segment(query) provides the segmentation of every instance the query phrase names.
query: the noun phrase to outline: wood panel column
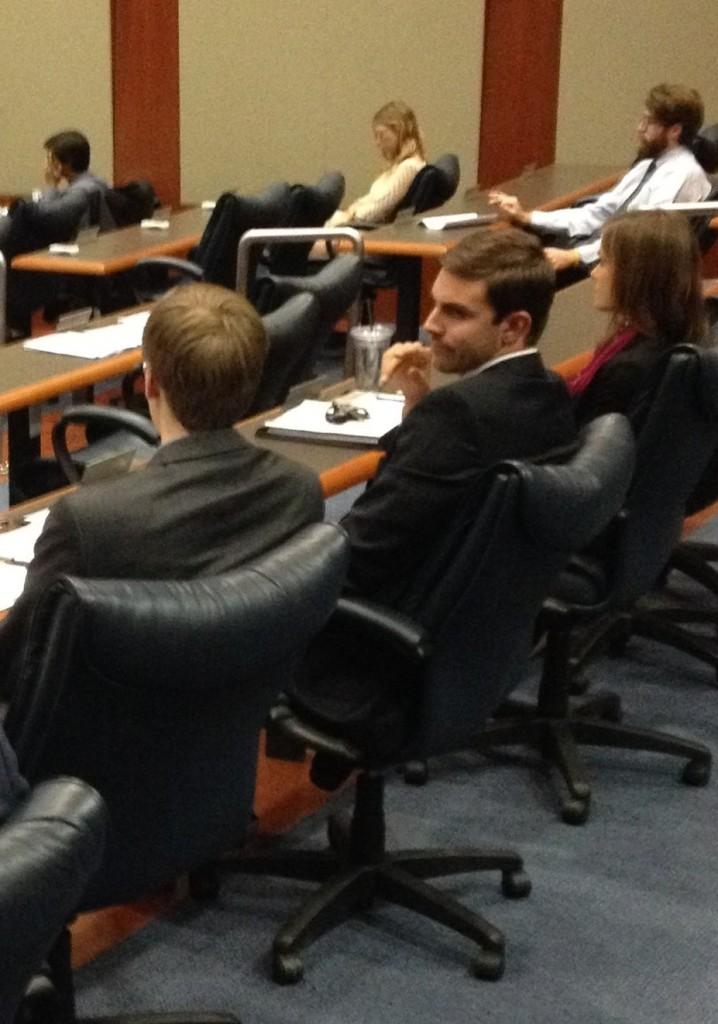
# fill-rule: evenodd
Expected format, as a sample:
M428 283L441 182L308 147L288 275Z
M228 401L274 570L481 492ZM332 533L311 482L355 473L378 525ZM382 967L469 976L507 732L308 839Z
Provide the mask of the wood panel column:
M178 0L111 0L111 31L113 110L114 184L123 184L132 179L145 178L151 182L163 203L178 206L181 199L179 119L179 27Z
M545 166L554 162L556 136L563 0L486 0L479 154L479 187L485 188L518 175L527 168Z

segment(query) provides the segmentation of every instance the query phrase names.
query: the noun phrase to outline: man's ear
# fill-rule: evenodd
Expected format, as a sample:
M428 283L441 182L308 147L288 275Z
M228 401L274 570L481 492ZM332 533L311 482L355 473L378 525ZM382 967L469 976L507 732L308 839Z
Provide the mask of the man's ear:
M672 143L679 143L682 131L682 125L678 123L673 125L668 126L667 131L668 137Z
M501 334L500 338L502 351L506 352L521 349L527 345L527 340L531 330L532 322L530 314L526 311L520 310L508 314L501 322Z
M147 363L143 366L145 386L145 394L148 399L151 398L155 399L159 397L159 388L151 368Z

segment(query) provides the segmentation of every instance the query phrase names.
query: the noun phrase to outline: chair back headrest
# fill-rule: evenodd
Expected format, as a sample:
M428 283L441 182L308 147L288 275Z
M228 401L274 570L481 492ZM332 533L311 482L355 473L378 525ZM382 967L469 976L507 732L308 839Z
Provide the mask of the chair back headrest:
M109 210L117 226L121 227L139 223L142 219L151 217L159 201L154 188L149 181L142 179L136 179L121 186L117 186L107 189L105 197Z
M710 125L704 125L695 137L692 148L698 162L709 175L718 172L718 122Z
M409 189L397 208L396 212L405 209L411 209L415 215L441 205L454 195L457 188L460 174L458 158L453 154L444 154L436 162L426 165L418 171Z
M621 535L621 549L616 561L620 569L616 584L616 599L627 606L649 589L659 577L680 534L688 500L718 444L718 349L681 345L670 351L665 358L661 380L638 438L635 473L626 503L627 520Z
M338 172L332 172L323 176L316 186L298 184L291 186L290 197L286 219L282 227L301 228L322 227L335 211L344 192L344 176ZM265 261L270 273L278 275L300 275L305 273L312 243L284 243L278 242L266 247Z
M89 580L61 577L40 599L29 627L25 661L7 718L7 732L29 781L64 772L89 781L108 804L112 828L102 869L88 896L88 906L125 900L215 856L224 844L240 840L251 814L259 730L276 695L288 681L308 641L325 623L336 603L346 571L347 543L342 530L325 523L305 529L276 549L231 573L185 581Z
M233 192L225 192L219 198L207 224L193 258L204 270L204 280L234 289L236 280L237 247L240 239L245 232L251 229L280 227L285 223L288 213L291 194L290 186L285 182L277 182L267 187L263 192L253 196L240 196ZM250 255L250 267L249 282L253 280L253 273L259 254L254 250Z
M575 453L556 465L513 462L497 464L445 534L454 538L436 561L433 576L427 575L427 586L414 615L429 628L433 650L422 703L418 745L424 752L436 753L464 747L519 680L526 665L536 617L554 579L580 545L605 527L618 510L628 488L633 466L633 445L630 426L623 416L602 417L585 432Z
M269 345L258 389L249 412L252 415L280 404L285 400L291 387L309 377L316 357L316 341L320 318L320 306L316 298L308 292L301 292L289 298L282 306L262 318L269 341Z
M75 238L82 219L88 211L89 195L83 190L78 189L69 191L61 203L39 204L21 199L15 200L12 204L8 214L9 222L3 241L3 252L8 263L13 256L47 246L55 242L69 242Z
M342 253L328 261L317 273L302 277L273 277L261 280L271 291L271 296L267 298L270 308L276 308L290 297L300 292L305 292L315 296L319 303L321 322L319 330L322 335L326 335L340 317L345 314L357 297L361 288L363 269L363 260L353 253Z

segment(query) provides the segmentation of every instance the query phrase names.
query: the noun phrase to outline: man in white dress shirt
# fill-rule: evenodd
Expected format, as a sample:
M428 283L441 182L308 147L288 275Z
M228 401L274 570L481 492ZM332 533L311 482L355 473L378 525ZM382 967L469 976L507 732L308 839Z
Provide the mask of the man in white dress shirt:
M552 211L524 211L517 197L498 191L491 192L490 201L502 218L520 226L531 227L539 232L566 233L570 248L545 247L545 253L557 271L589 269L599 258L601 231L606 222L615 216L640 206L657 206L667 202L700 202L709 195L711 183L690 148L703 121L703 103L698 93L681 85L660 84L650 90L638 128L639 147L636 161L615 187L583 206Z

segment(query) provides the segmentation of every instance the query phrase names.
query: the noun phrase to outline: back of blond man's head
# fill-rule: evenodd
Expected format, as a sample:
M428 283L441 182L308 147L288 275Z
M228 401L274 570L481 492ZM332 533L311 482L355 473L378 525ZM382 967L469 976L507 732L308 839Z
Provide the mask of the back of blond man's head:
M215 285L200 283L177 287L161 299L154 308L144 330L142 350L157 385L163 392L177 420L190 432L230 427L247 414L258 387L267 351L267 338L260 316L243 296Z

